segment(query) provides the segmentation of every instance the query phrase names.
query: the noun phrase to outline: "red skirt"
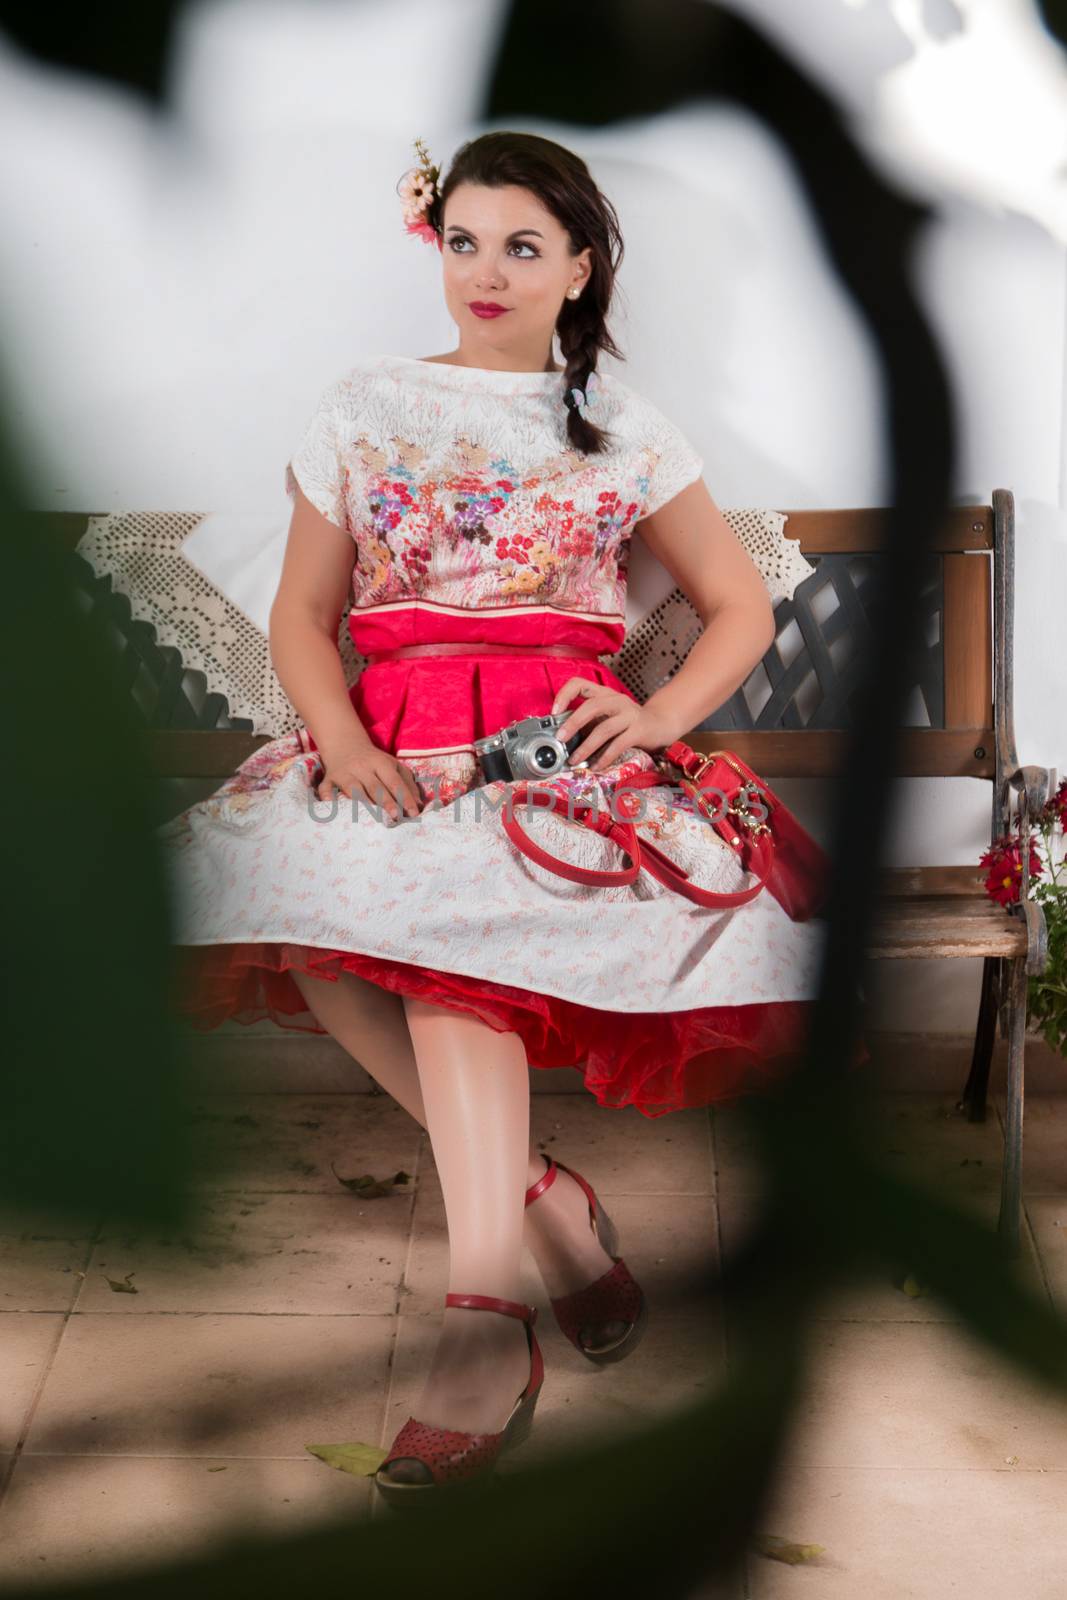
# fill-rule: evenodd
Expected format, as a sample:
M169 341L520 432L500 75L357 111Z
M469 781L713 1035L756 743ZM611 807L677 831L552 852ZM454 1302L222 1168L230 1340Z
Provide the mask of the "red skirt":
M633 1106L647 1116L731 1101L749 1091L765 1089L789 1073L803 1055L813 1001L789 1000L651 1012L610 1011L526 989L371 954L282 942L176 946L176 1011L197 1031L209 1031L228 1021L251 1025L268 1018L282 1028L321 1035L327 1032L308 1009L291 973L296 971L333 982L347 972L391 991L474 1016L495 1031L519 1034L532 1068L577 1067L598 1104L613 1107ZM583 676L631 693L603 663L542 656L509 660L504 673L498 657L452 658L451 693L427 693L429 662L395 661L367 667L349 694L375 744L407 760L422 773L433 768L432 746L446 753L454 775L456 755L470 739L493 731L522 714L547 714L553 695L571 676ZM870 1059L865 1045L857 1041L852 1065ZM304 748L316 748L306 729L300 730ZM447 727L438 719L447 709Z

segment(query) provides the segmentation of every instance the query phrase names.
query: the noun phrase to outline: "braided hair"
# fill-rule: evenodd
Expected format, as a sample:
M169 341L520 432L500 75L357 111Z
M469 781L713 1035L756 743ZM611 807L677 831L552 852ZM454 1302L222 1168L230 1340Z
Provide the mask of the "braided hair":
M608 330L606 320L624 247L616 211L595 183L584 161L564 146L535 134L504 130L483 134L461 145L424 216L442 240L445 201L460 182L492 187L517 186L531 190L568 233L572 256L589 247L591 258L590 276L576 299L564 298L555 326L565 363L563 404L567 407L567 434L572 447L587 455L606 451L611 434L583 415L571 391L576 389L584 394L601 352L624 359Z

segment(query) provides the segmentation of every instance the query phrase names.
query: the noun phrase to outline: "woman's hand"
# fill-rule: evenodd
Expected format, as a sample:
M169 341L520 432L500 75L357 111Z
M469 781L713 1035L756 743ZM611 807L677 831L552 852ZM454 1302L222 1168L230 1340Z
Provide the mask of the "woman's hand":
M414 776L405 764L360 736L325 748L320 747L319 752L324 764L324 773L315 789L316 798L331 801L336 790L353 799L366 801L368 805L380 806L391 819L398 820L399 812L395 796L400 796L405 815L420 815L422 803Z
M558 729L557 735L564 743L577 731L595 723L588 737L578 744L568 758L572 766L585 760L591 751L598 752L596 759L588 761L590 771L599 771L611 765L622 752L629 748L656 750L671 742L677 736L656 712L622 692L581 677L573 677L554 696L552 713L560 711L578 696L581 702L570 717Z

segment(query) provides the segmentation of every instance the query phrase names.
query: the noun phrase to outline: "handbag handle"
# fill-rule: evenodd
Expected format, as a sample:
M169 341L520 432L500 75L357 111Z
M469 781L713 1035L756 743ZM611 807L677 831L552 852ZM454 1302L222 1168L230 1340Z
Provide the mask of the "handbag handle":
M584 868L555 857L534 842L518 822L511 808L515 800L526 801L530 790L526 783L518 783L510 791L509 801L502 814L503 827L514 844L535 862L572 881L600 886L628 885L635 881L641 869L641 844L632 823L620 823L611 818L598 817L596 821L590 819L586 825L607 836L613 837L630 859L630 866L617 872ZM552 794L551 806L541 808L563 813L570 808L562 796Z
M773 866L773 849L768 836L757 840L752 848L750 871L757 871L757 882L747 889L728 892L708 891L693 883L681 868L655 846L640 839L632 822L623 823L587 807L582 810L582 823L606 837L613 838L630 858L631 866L618 872L583 868L555 857L534 842L517 821L509 806L505 806L501 823L514 844L535 862L572 881L599 886L627 885L635 881L642 866L661 882L698 904L713 908L725 908L747 903L763 890ZM647 772L637 775L623 786L623 791L663 783L658 773ZM562 795L551 793L551 805L544 808L560 814L568 814L572 805ZM511 791L511 800L526 800L529 793L528 784L518 782Z

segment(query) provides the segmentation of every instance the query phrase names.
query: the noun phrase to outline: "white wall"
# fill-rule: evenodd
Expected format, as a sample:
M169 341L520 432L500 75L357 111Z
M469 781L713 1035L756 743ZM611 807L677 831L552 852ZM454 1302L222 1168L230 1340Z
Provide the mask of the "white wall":
M29 62L0 43L0 173L7 223L0 236L0 300L6 377L16 388L22 444L39 459L36 503L61 510L261 508L268 530L286 513L281 472L322 386L370 350L425 355L455 343L439 292L437 251L403 234L395 188L420 134L441 164L469 134L501 9L490 0L387 0L362 5L234 2L189 6L172 72L172 115L155 129L136 99ZM656 119L595 131L523 122L580 150L620 211L627 245L615 333L630 358L621 373L674 417L705 454L707 484L720 505L793 508L884 503L887 485L876 367L868 336L829 270L786 157L760 125L732 110L691 106ZM1026 218L946 194L920 249L919 287L950 364L961 422L957 496L987 502L994 486L1014 489L1018 516L1016 719L1021 758L1067 769L1067 698L1062 649L1067 530L1064 392L1067 369L1067 265L1063 243ZM989 786L965 780L909 784L894 849L898 861L974 861L988 839ZM906 963L884 969L884 1024L952 1030L973 1025L979 963ZM886 15L873 7L865 49L827 59L830 77L858 62L867 81L903 52ZM664 577L636 559L631 583L636 603ZM819 827L815 793L799 783L788 793ZM841 86L855 117L864 105L854 80ZM778 9L787 43L797 8Z

